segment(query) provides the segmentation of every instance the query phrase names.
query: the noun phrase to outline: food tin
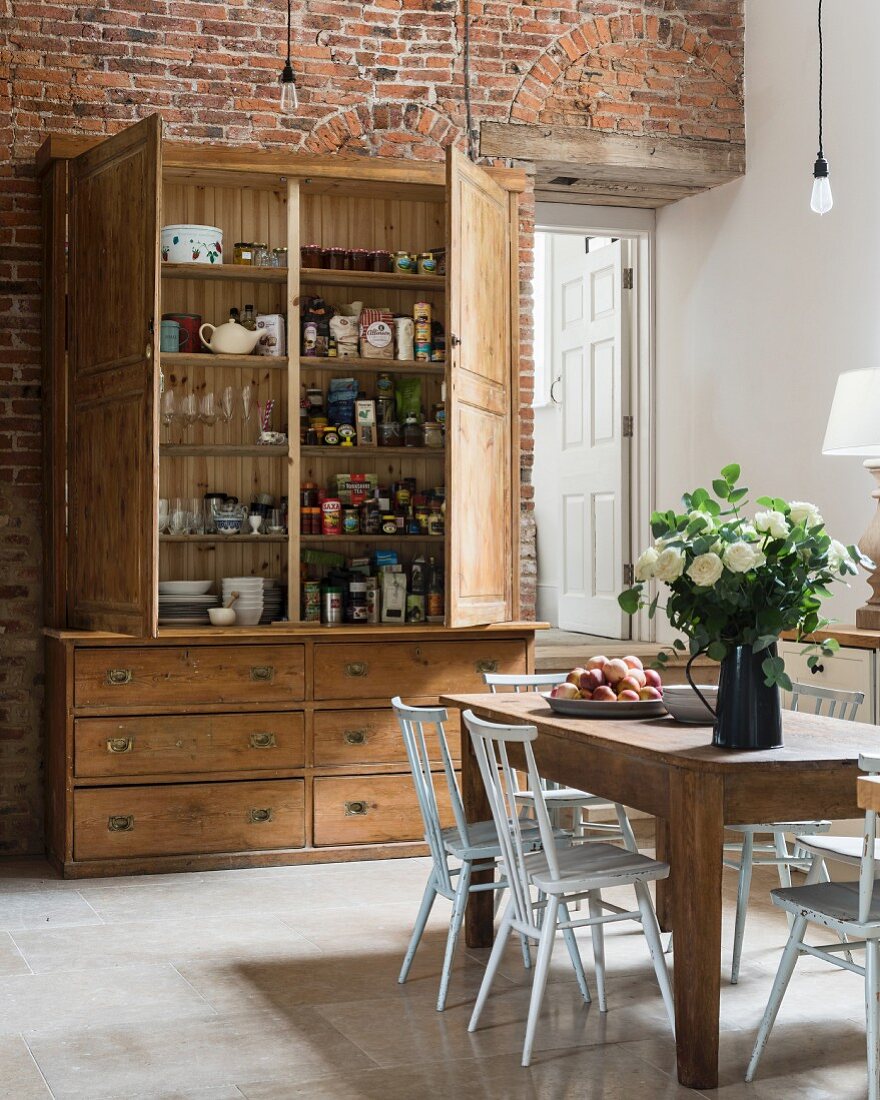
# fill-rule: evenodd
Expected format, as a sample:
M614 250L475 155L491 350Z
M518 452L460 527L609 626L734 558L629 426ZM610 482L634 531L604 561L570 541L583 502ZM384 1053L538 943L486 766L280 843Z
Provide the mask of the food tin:
M417 327L419 323L426 323L430 326L432 319L432 305L427 302L416 302L413 307L413 319Z
M432 253L421 253L418 257L418 273L424 275L435 275L437 272L437 262Z
M322 534L326 536L336 536L341 534L342 526L342 506L341 501L337 498L328 498L323 501L321 506L322 518Z
M402 274L413 274L416 270L416 265L412 257L408 252L402 251L397 251L392 254L392 270Z

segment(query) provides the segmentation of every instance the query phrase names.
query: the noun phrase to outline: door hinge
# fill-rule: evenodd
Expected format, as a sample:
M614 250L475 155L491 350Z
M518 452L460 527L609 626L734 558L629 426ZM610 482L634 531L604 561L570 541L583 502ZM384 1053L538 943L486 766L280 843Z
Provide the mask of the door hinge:
M622 274L622 287L626 290L632 290L634 285L634 275L633 268L624 268Z
M622 434L624 438L630 438L634 436L634 417L631 415L624 415L623 417Z
M148 324L148 333L150 336L154 335L154 318L150 317Z
M623 567L623 583L626 585L632 585L634 582L634 567L632 563L625 563Z

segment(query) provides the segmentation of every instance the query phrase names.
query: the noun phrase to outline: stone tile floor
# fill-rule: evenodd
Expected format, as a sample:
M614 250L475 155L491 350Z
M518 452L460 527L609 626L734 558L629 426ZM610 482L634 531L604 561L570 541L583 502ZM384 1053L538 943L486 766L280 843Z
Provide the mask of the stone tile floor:
M42 862L0 862L0 1097L10 1100L145 1100L149 1098L283 1100L407 1100L429 1096L485 1100L682 1100L703 1096L676 1083L674 1047L642 938L631 926L610 926L607 937L609 1011L605 1016L581 1003L565 951L557 950L531 1069L518 1065L530 989L517 948L508 951L479 1032L469 1036L465 1027L488 953L460 948L446 1013L433 1009L450 906L438 900L408 984L398 987L396 977L428 869L426 860L397 861L62 882ZM754 1086L741 1080L786 934L785 918L766 902L772 870L756 869L740 985L723 984L721 1088L706 1095L724 1100L855 1100L866 1095L861 979L811 959L801 960ZM725 876L725 968L728 964L735 879ZM587 932L579 933L589 976L593 963Z

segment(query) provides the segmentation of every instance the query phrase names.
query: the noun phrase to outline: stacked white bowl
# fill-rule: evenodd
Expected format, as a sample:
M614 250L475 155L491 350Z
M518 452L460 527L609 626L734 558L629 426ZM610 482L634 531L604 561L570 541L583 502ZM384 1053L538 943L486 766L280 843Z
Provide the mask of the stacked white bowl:
M663 702L671 716L677 721L689 724L713 725L714 717L697 694L689 684L682 685L663 685ZM718 689L716 685L701 684L697 686L708 704L714 709L717 705Z
M236 613L236 625L242 625L246 626L258 624L263 612L263 594L264 586L262 577L233 577L222 579L222 602L225 604L234 591L238 593L238 598L232 606Z

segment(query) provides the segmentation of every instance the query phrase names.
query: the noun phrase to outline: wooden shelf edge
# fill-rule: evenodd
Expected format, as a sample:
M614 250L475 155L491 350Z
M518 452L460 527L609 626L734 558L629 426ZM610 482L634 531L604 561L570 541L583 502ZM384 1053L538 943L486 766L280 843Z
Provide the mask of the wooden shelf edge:
M290 359L286 356L238 355L203 353L165 353L160 353L160 364L172 368L195 367L242 368L263 367L286 369Z
M300 541L303 545L307 543L330 544L348 542L382 543L387 542L421 542L444 543L445 535L396 535L381 534L377 535L367 534L342 534L337 536L315 535L300 535Z
M270 283L287 283L288 268L268 268L228 263L214 265L194 263L174 263L164 260L159 267L163 278L197 280L265 282Z
M252 457L288 457L288 445L272 445L198 444L160 444L160 457Z
M433 290L444 291L446 286L446 277L388 272L363 272L359 271L303 268L300 274L300 281L303 286L355 286L391 289Z
M391 456L425 457L438 459L445 457L446 448L404 447L379 447L357 446L353 447L329 446L300 446L300 454L306 457L334 457L339 454L348 455L357 455L361 458Z
M289 541L289 535L272 534L254 535L193 534L189 535L164 535L160 534L159 539L160 546L164 543L177 545L191 543L209 544L226 543L281 543Z
M301 371L305 371L310 366L320 370L359 371L410 374L445 374L446 361L437 362L413 360L379 359L356 357L333 357L301 356L300 361Z

